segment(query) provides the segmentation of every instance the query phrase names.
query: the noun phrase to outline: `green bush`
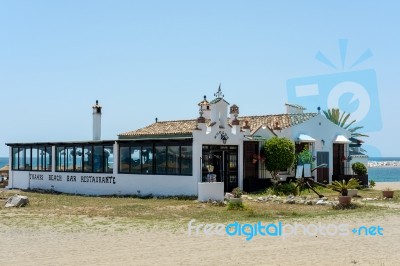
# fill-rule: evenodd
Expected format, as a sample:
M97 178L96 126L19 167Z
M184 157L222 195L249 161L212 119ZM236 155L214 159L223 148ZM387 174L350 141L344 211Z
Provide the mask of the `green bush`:
M369 183L369 187L373 188L376 184L374 180L370 180Z
M275 184L271 187L266 190L266 192L267 194L280 195L280 196L285 195L285 196L292 195L297 195L298 193L296 186L296 183L292 182L288 182L290 183L279 183Z
M273 138L267 140L264 145L264 153L266 158L265 163L266 169L272 174L273 178L277 180L277 177L281 169L286 169L292 166L295 158L295 146L290 139L284 138L273 137Z
M328 188L338 192L343 196L347 196L348 194L348 189L358 189L360 186L360 182L358 179L352 178L346 182L345 180L339 181L334 181L326 187Z
M312 164L313 162L313 157L312 153L308 149L304 149L304 150L297 154L297 163L300 165L308 164Z
M367 174L367 169L365 165L359 162L357 162L352 164L352 169L356 175L358 175L363 176Z
M235 187L232 191L232 195L233 193L234 198L240 198L243 194L242 190L238 187L236 189Z
M246 209L242 202L228 202L227 206L227 210L242 210Z

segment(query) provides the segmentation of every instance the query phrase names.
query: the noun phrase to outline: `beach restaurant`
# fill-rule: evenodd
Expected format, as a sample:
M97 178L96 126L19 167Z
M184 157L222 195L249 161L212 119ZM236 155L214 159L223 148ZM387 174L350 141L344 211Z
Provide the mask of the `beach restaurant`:
M230 192L234 188L239 187L248 192L261 190L270 184L271 175L265 168L265 159L260 152L265 140L275 136L289 138L294 142L297 153L305 149L311 150L316 165L327 165L312 172L316 181L329 183L351 173L351 164L355 162L351 157L350 142L351 133L328 120L316 107L316 112L305 112L305 108L294 104L286 104L286 113L272 115L240 116L238 105L230 105L225 99L220 87L210 102L205 97L198 103L199 113L198 118L189 120L157 121L143 128L119 134L117 140L101 140L101 120L102 108L97 101L93 108L93 139L89 141L65 142L8 143L10 163L9 180L8 188L53 190L66 193L94 195L198 195L199 199L223 199L223 192ZM279 177L283 180L295 177L295 168L280 171ZM358 156L354 159L367 163L367 156Z

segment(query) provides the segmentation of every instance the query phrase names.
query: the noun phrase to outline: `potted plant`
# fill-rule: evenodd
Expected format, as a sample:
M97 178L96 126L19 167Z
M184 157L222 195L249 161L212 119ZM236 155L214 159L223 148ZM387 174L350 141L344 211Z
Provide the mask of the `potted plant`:
M385 198L393 198L394 194L394 191L390 188L388 187L383 190L382 191L382 196Z
M358 179L358 180L367 174L367 169L365 165L363 163L359 162L356 162L351 165L353 172L355 175L361 177L356 179ZM348 189L348 196L352 196L351 197L357 196L358 192L358 189L354 188L355 189Z
M309 150L305 148L301 152L297 154L297 161L298 165L312 164L314 160L314 158L310 150Z
M348 190L351 189L355 189L359 187L360 185L360 181L354 178L352 178L347 181L343 180L341 182L337 181L333 181L332 183L328 185L328 189L329 188L340 193L339 200L339 204L344 205L349 205L351 201L351 196L348 195Z
M363 163L359 162L356 162L351 165L353 172L353 173L358 180L360 180L360 181L364 187L367 187L368 185L368 176L367 172L368 172L367 168Z
M230 198L229 200L230 202L240 204L242 202L242 198L241 197L243 194L242 190L238 187L236 189L235 187L232 191L233 198Z

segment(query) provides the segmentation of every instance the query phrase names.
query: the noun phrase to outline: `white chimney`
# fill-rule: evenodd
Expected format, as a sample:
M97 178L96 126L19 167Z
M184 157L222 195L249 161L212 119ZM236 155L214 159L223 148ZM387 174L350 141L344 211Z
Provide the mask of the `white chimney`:
M101 111L102 107L98 104L98 100L96 100L96 104L92 107L93 109L93 140L100 140L101 138Z

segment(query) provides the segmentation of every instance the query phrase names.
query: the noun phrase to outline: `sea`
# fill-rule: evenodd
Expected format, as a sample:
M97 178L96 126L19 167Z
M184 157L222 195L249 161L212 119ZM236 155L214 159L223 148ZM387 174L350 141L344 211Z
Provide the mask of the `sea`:
M372 165L376 167L368 167L368 176L369 180L373 180L376 182L400 182L400 157L369 157L369 165ZM0 157L0 168L8 164L8 158Z
M368 167L368 179L377 182L400 182L400 157L369 157L369 165L378 165L375 167Z

